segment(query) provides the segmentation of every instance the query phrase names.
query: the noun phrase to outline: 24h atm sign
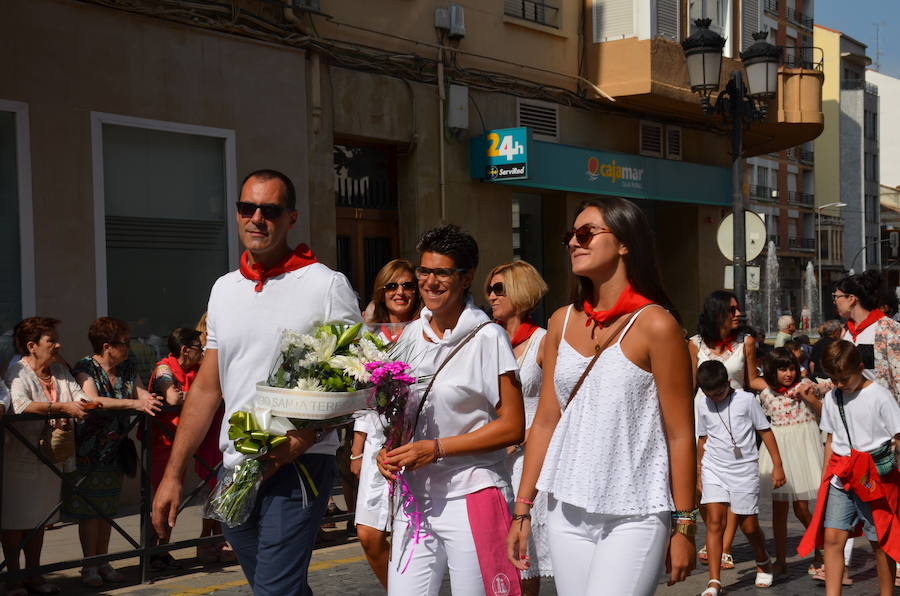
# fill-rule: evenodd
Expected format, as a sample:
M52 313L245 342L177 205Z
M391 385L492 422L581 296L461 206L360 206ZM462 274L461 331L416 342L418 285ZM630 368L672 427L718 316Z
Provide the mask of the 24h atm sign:
M526 127L491 130L480 136L472 139L470 148L473 165L473 173L485 181L497 181L520 180L528 178L528 132Z

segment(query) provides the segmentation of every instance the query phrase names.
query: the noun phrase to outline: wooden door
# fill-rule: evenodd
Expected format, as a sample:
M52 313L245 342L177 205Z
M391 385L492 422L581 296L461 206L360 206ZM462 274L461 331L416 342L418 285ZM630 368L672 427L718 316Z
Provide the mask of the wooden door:
M338 267L348 278L352 286L359 296L364 309L371 298L374 280L378 272L385 264L399 255L399 235L398 214L396 210L369 209L347 207L338 207L336 211L337 257Z

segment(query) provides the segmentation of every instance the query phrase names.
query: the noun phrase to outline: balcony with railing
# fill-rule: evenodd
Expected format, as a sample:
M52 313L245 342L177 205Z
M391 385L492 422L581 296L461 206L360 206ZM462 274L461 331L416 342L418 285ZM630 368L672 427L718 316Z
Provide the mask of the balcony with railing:
M878 86L863 79L842 79L839 87L843 90L863 90L867 93L877 96L879 94L878 90Z
M770 202L774 201L777 196L771 187L756 185L750 185L749 190L751 198L755 200Z
M815 200L813 194L794 191L789 191L788 196L788 202L793 205L813 208Z
M796 9L797 8L788 7L786 13L787 20L807 30L812 30L814 22L813 18L804 14Z
M809 150L801 149L798 153L800 161L805 164L812 165L814 164L814 151Z
M811 251L815 249L815 239L810 238L789 237L789 248L797 250L806 251Z
M504 15L517 18L541 25L558 29L560 25L559 10L555 3L548 0L504 0Z

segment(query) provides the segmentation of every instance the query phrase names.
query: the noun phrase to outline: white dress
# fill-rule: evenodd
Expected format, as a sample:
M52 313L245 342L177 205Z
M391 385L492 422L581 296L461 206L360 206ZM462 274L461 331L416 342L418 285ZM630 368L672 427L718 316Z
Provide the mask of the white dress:
M53 508L60 501L61 479L7 430L3 450L3 506L0 527L7 530L20 529L31 529L42 523ZM26 362L20 360L10 366L6 374L12 406L10 414L22 414L31 402L44 402L48 401L37 376ZM54 363L49 367L57 387L57 401L62 402L79 400L90 401L64 365ZM36 446L48 422L42 420L11 423L32 445ZM46 523L56 522L59 514L54 514ZM67 471L66 464L57 464L63 471Z
M528 570L521 572L521 579L527 579L543 576L548 577L553 576L548 540L546 533L547 495L543 492L538 492L531 510L531 530L528 547L531 564ZM525 412L525 427L530 429L539 403L543 372L537 361L540 345L546 334L546 329L538 328L531 337L526 350L518 360L520 367L520 376ZM525 453L516 450L508 459L512 484L512 491L516 493L521 480Z

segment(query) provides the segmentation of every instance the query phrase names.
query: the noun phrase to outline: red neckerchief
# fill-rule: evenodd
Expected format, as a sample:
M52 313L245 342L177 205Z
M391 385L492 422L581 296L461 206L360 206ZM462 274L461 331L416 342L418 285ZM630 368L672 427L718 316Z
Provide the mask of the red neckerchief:
M735 333L733 333L723 339L720 339L714 342L712 348L714 351L719 350L727 350L730 354L733 350L732 344L738 339Z
M855 343L859 334L869 326L878 320L886 316L880 309L873 309L865 319L858 324L855 323L852 319L847 321L846 325L847 329L850 333L854 343Z
M629 283L619 296L617 300L611 309L604 311L595 311L589 301L585 300L583 303L583 310L587 317L586 326L593 324L602 328L607 326L608 322L614 320L622 315L630 313L646 305L654 303L652 301L633 290L632 286Z
M171 370L173 375L179 384L183 392L187 393L191 384L197 375L198 369L195 368L187 372L184 371L176 358L171 353L165 358L164 358L157 363L157 367L161 365L166 365ZM152 390L153 379L154 375L151 374L151 379L150 386Z
M781 394L783 395L788 393L795 388L796 388L799 383L799 380L789 387L785 387L783 386L775 389L775 393Z
M186 394L191 384L197 376L198 366L185 373L175 356L171 354L159 361L151 374L147 389L153 393L156 369L162 365L167 365L182 391ZM168 411L157 415L158 423L166 427L174 433L179 421L179 411ZM172 446L173 438L153 424L152 433L154 437L153 447L166 448ZM142 438L142 434L139 429L138 439Z
M529 339L539 327L529 315L521 323L511 340L512 347L515 348ZM496 322L502 326L502 322L496 321Z
M393 333L388 325L383 324L380 328L380 333L387 339L389 343L395 343L403 333L404 329L402 327L399 332Z
M264 269L259 263L249 264L249 252L245 250L240 259L240 272L245 278L256 282L255 291L260 293L267 279L281 275L288 272L293 271L317 262L318 260L306 244L300 244L289 254L269 269Z

